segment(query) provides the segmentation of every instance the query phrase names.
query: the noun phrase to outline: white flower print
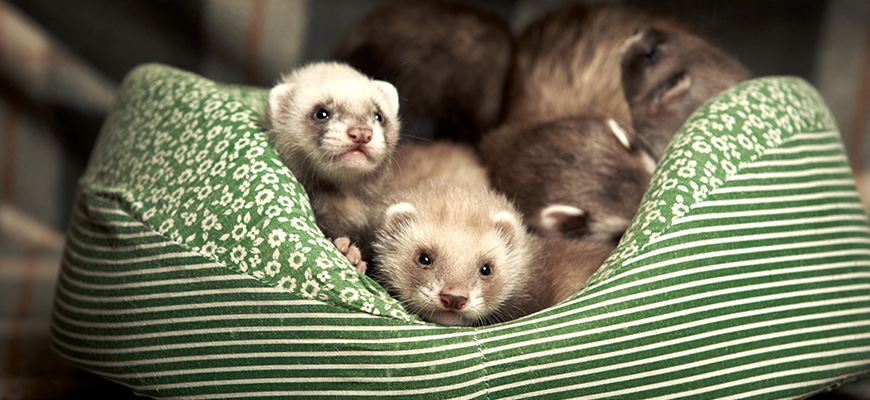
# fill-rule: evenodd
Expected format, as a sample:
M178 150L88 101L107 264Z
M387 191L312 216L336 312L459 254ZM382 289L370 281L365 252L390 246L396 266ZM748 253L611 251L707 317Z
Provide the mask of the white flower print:
M340 299L346 303L352 303L359 299L359 294L357 290L349 287L342 290L339 295Z
M678 175L682 178L690 178L694 176L695 174L695 165L688 165L681 167L678 172Z
M272 260L266 264L265 270L268 275L271 276L275 276L279 271L280 273L281 266L279 262L278 261Z
M260 230L255 226L250 226L249 229L247 236L249 239L254 240L258 239L260 234ZM247 218L246 221L247 223Z
M148 210L142 214L142 219L145 221L149 220L151 218L155 215L157 210L154 208Z
M243 223L238 223L233 229L231 233L234 240L238 241L242 240L245 236L247 232L247 227L248 226Z
M289 292L293 292L297 287L297 279L291 276L286 276L278 281L278 287L288 291Z
M737 168L734 164L727 160L722 160L722 164L721 162L722 167L726 172L729 176L733 175L737 172Z
M234 149L237 150L237 151L249 146L251 142L248 138L245 137L240 139L234 143Z
M202 247L200 251L205 255L209 257L213 257L219 252L220 248L215 242L211 241L209 241Z
M726 151L729 149L728 140L723 137L718 136L714 136L710 138L710 140L711 144L716 148L721 151Z
M250 147L246 153L245 157L252 159L254 159L263 155L264 153L264 149L260 147ZM261 168L265 168L265 164L263 164Z
M356 271L351 269L340 269L339 272L339 276L342 280L350 282L357 282L359 279Z
M712 148L707 142L701 141L694 141L692 147L695 151L706 154L711 152Z
M273 173L270 173L263 175L262 179L261 177L263 183L268 184L275 184L279 181L277 176Z
M249 263L251 268L254 269L258 268L262 261L261 260L258 254L254 253L248 260L248 264Z
M230 253L230 259L235 263L242 263L247 255L247 249L240 245L238 245L232 249Z
M247 178L250 173L250 166L247 164L241 164L233 173L232 178L236 180L242 180Z
M198 167L197 168L196 173L201 176L203 175L212 168L213 162L211 159L205 159L200 162Z
M221 160L216 163L215 163L211 169L210 174L212 176L222 176L224 175L227 164L225 161Z
M201 224L203 231L218 230L222 230L222 226L219 221L217 215L213 214L207 209L205 211L204 217Z
M328 293L334 290L335 286L332 284L327 283L322 286L320 290L320 294L318 295L318 299L325 302L330 301L330 296L329 298Z
M224 153L229 146L229 141L227 140L221 140L215 147L215 152L220 153Z
M268 238L268 242L270 246L274 248L279 246L285 241L287 237L287 233L280 228L276 228L269 234Z
M684 204L680 203L675 203L672 208L672 213L677 217L681 217L688 213L690 211L689 207Z
M221 197L218 202L218 204L222 207L228 207L233 200L233 193L227 189L226 191Z
M283 209L287 212L292 212L293 210L293 203L292 199L288 196L279 196L277 200L279 205L283 207Z
M270 218L274 218L280 215L281 213L281 209L279 206L275 205L270 205L265 211L265 215Z
M244 208L246 204L246 202L244 198L238 198L233 201L231 208L233 212L237 212Z
M257 194L255 198L256 204L262 206L272 201L274 195L273 191L268 189L264 189Z
M319 257L315 260L317 265L318 266L323 269L326 269L334 267L335 265L334 261L324 253L321 252L320 257Z
M194 212L189 212L185 211L180 213L180 217L181 217L183 221L185 226L191 226L196 223L198 216L198 214Z
M267 164L262 161L258 161L253 163L251 170L252 173L257 174L261 173L262 172L267 169ZM252 148L252 150L255 149L259 149L262 154L262 149L260 148Z
M308 223L306 221L299 217L295 217L290 220L291 225L295 230L308 232L310 228L309 227Z
M234 122L239 122L252 120L251 119L250 111L245 110L247 111L232 114L229 119Z
M208 178L204 183L206 184L194 190L198 192L197 197L197 199L201 201L205 199L212 193L213 189L213 188L209 183Z
M314 299L318 295L320 290L320 286L317 282L312 280L308 280L302 284L300 290L300 294L304 297L311 299Z
M307 260L305 253L308 252L297 250L290 255L288 259L288 265L293 268L297 270L304 265ZM311 249L306 249L309 250Z
M173 228L175 221L174 219L168 219L164 221L163 221L158 228L158 232L162 234L166 234L169 230Z

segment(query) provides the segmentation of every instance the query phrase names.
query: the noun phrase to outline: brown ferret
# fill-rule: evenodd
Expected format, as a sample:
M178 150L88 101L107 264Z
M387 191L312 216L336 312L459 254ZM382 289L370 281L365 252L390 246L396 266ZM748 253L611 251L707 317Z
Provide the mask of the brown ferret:
M637 210L655 167L655 162L630 128L610 118L580 117L569 117L546 123L519 123L506 125L488 135L481 143L481 159L488 168L493 186L513 200L525 217L526 224L542 235L585 238L612 245L618 242Z
M529 25L517 40L514 67L510 80L505 109L505 121L547 121L579 114L592 114L613 118L623 124L630 124L631 118L623 93L619 66L624 42L639 29L646 26L657 26L680 30L685 28L675 20L644 10L621 6L596 6L575 4L555 10Z
M641 30L626 41L621 67L622 80L626 99L630 107L633 124L639 133L646 139L656 158L662 156L672 137L694 111L705 102L722 91L752 76L750 72L738 62L704 40L692 34L649 27Z
M399 138L400 122L398 116L399 99L396 89L389 83L372 79L345 64L333 62L320 62L306 65L295 70L285 77L271 90L263 123L267 136L284 162L304 187L309 197L317 224L327 237L347 236L365 242L372 229L370 207L379 201L392 176L392 160Z
M526 232L518 212L510 201L486 187L436 179L396 193L385 212L373 246L379 267L377 279L412 312L425 320L444 325L483 325L510 320L535 312L560 302L581 288L589 277L604 261L611 249L594 243L537 237Z
M334 52L336 59L343 60L366 74L393 83L402 95L401 101L406 130L404 136L453 140L473 144L478 141L482 133L496 126L500 119L504 90L511 63L514 37L506 23L497 17L466 5L429 1L401 1L381 7L345 32Z

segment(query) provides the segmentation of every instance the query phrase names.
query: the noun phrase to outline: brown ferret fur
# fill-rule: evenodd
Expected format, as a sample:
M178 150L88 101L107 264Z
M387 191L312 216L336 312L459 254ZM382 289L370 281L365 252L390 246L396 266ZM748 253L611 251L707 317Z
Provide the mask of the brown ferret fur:
M621 237L635 213L650 180L655 164L632 130L609 118L569 117L546 123L521 123L509 124L489 134L481 143L481 159L488 168L493 186L513 200L525 217L526 223L535 231L546 236L583 237L614 246Z
M485 136L479 146L482 160L489 170L493 185L516 202L531 227L540 234L582 237L615 245L635 214L655 167L655 158L651 157L643 141L631 127L631 114L623 92L620 67L624 42L644 26L659 26L681 31L689 28L672 19L647 10L621 6L573 4L553 11L529 25L518 39L513 72L510 81L503 125Z
M381 7L345 32L334 52L335 58L346 61L366 74L395 84L400 94L406 131L405 136L451 140L473 144L478 141L483 132L495 127L500 119L505 86L511 63L514 38L505 22L495 16L466 5L429 1L400 1Z
M641 30L626 41L625 50L621 63L621 71L626 100L630 107L633 124L638 132L645 137L656 158L661 158L672 137L694 111L705 102L722 91L744 80L751 78L750 72L738 62L698 36L682 32L647 27Z
M423 181L431 179L442 179L477 185L489 186L489 180L487 172L472 149L464 146L448 142L437 142L432 144L412 143L400 145L395 157L396 172L390 184L393 190L399 190L415 186Z
M504 121L546 121L579 114L603 116L613 118L625 125L631 124L630 113L623 94L619 65L625 40L642 27L655 26L681 30L687 28L670 18L645 10L621 6L599 6L575 4L555 10L529 25L517 40L514 67L509 83Z

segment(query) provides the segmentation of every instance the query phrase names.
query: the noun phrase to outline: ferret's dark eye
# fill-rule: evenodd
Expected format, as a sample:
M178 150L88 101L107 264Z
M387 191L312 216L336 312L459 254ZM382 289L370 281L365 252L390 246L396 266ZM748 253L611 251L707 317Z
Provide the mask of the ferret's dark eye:
M480 274L484 276L488 276L492 274L493 270L490 264L486 262L480 269Z
M330 115L328 111L322 108L318 108L315 112L313 116L317 119L322 120L329 119Z
M431 265L432 261L428 254L424 253L420 253L417 260L419 264L424 265L422 266L427 266Z
M658 46L659 45L652 45L645 50L644 55L645 59L649 62L653 62L657 61L660 56L660 50Z
M380 112L376 112L374 115L375 120L378 122L382 122L384 121L383 117Z

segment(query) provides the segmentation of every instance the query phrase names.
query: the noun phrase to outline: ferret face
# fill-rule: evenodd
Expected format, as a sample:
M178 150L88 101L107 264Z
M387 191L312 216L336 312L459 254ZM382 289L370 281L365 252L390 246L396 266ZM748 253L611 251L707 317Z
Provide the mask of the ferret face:
M525 234L518 214L511 208L471 207L467 204L447 203L425 199L418 201L396 203L388 209L374 246L380 282L411 311L428 321L444 325L477 325L499 321L508 315L512 296L516 295L523 279L525 260ZM481 190L472 194L494 196L492 192ZM441 186L445 190L452 190L447 186ZM441 196L436 196L440 200L448 200Z
M533 214L539 217L531 223L543 234L590 239L602 243L615 244L620 240L634 215L657 164L631 129L620 124L611 118L578 117L551 123L546 133L539 135L538 143L533 145L539 151L528 154L540 162L547 156L558 159L559 168L543 187L547 189L547 203Z
M305 160L308 166L303 173L311 173L320 178L335 182L353 181L362 175L376 170L392 152L398 140L399 123L398 116L398 95L394 87L387 82L372 80L346 65L337 63L316 63L301 68L295 71L269 92L269 104L270 136L279 153L291 169Z
M669 142L670 138L696 109L713 96L733 85L750 77L750 73L740 64L700 38L690 34L666 31L653 28L644 28L627 40L625 50L621 64L623 85L635 128L642 134L652 138L658 157Z
M483 141L481 147L482 160L489 168L493 183L501 192L509 194L523 214L528 225L542 235L589 239L609 244L619 240L636 212L657 163L631 128L611 118L584 116L576 116L545 123L509 125L491 133Z

